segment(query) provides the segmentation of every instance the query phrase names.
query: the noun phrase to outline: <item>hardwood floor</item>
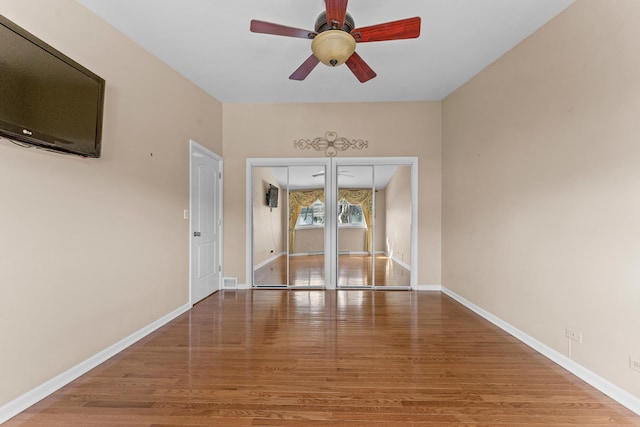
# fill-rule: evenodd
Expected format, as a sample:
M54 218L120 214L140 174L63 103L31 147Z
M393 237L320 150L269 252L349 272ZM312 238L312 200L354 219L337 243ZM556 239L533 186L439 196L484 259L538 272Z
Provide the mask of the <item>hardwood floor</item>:
M270 285L289 284L293 286L308 286L321 287L325 285L324 268L324 255L309 255L307 256L290 256L289 279L287 283L287 267L286 262L287 258L283 256L257 270L254 275L256 285ZM359 286L371 286L373 282L371 268L372 256L368 255L341 254L338 259L338 286L342 287ZM401 265L386 256L378 254L375 258L375 285L380 287L399 286L410 287L410 271Z
M220 292L196 305L193 309L8 422L5 426L154 426L522 426L640 426L640 418L472 312L438 292L311 291L259 290Z

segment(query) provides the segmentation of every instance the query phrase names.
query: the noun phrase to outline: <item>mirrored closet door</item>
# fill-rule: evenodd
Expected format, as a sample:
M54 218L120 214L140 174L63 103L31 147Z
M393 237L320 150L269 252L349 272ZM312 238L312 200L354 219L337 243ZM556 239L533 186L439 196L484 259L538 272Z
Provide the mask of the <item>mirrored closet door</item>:
M328 234L326 226L326 186L329 170L327 161L296 161L292 159L284 165L261 165L259 160L251 166L252 198L251 202L252 246L252 267L250 273L253 278L252 285L256 287L325 288L327 278L326 245Z
M250 261L246 272L252 286L257 288L284 287L288 288L367 289L409 289L416 286L417 268L417 214L417 158L333 158L329 159L247 159L248 201L248 231L251 238L247 254Z
M359 163L349 164L350 159L338 159L334 168L337 185L337 219L336 223L337 245L337 272L336 281L338 288L357 288L400 289L412 287L412 247L414 239L412 231L414 212L412 184L412 165L404 165L397 160L384 163L378 158L376 163L368 164L371 160L362 159Z

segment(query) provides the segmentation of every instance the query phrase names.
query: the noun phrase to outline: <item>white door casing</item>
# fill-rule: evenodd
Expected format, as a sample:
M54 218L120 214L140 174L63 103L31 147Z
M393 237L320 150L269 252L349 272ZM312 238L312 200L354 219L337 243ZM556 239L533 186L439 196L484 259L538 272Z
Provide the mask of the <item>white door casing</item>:
M210 151L193 141L190 141L190 285L190 302L194 304L221 288L222 280L222 159Z

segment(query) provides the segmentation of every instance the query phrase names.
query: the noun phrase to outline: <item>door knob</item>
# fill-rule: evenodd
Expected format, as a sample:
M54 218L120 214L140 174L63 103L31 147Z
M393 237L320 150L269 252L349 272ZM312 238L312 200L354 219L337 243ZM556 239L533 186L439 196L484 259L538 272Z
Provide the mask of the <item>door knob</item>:
M201 232L197 232L197 231L193 233L195 237L197 237L201 236Z

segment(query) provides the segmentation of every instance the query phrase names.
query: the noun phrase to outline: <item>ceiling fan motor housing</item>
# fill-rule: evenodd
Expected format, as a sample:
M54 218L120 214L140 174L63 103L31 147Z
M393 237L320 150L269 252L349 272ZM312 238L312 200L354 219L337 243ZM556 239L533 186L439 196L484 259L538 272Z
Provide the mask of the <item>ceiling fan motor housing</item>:
M316 20L315 27L315 31L318 33L328 30L335 29L340 29L348 33L350 33L355 27L354 21L352 17L349 13L346 13L344 24L342 28L334 28L327 23L326 10L320 14Z

